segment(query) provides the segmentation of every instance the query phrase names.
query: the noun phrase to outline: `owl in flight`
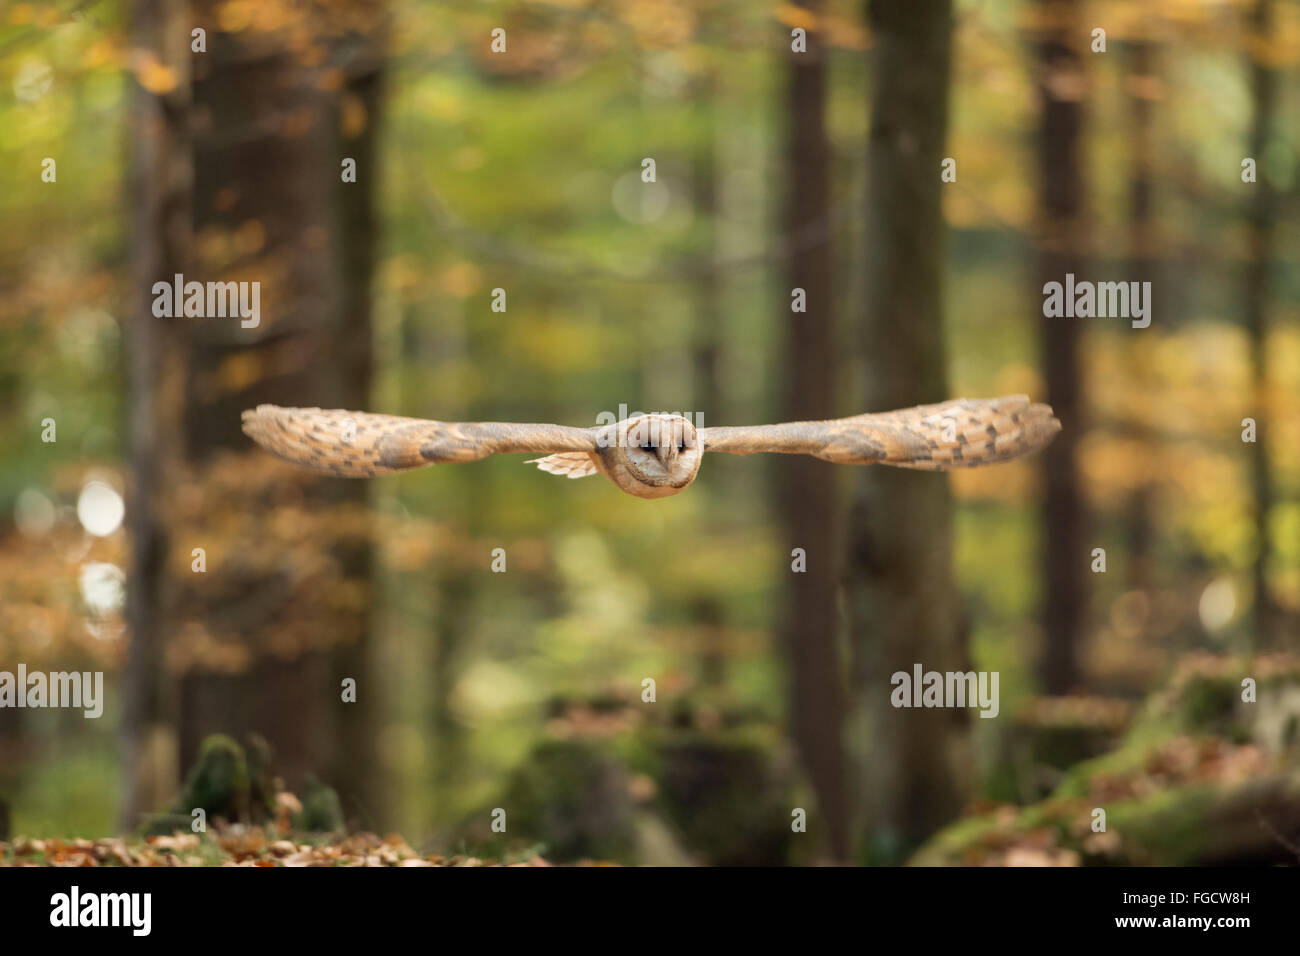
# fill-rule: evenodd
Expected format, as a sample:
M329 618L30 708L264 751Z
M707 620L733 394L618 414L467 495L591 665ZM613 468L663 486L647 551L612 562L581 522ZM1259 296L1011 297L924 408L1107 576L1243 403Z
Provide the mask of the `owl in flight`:
M747 426L698 428L686 417L665 413L638 415L610 425L582 428L551 424L455 423L346 411L261 405L242 414L242 428L255 442L282 458L322 474L343 477L370 477L432 464L476 461L493 454L531 453L545 456L531 461L545 472L574 479L600 473L624 491L641 498L661 498L679 493L694 481L705 452L805 454L840 464L885 464L922 470L944 470L1003 462L1044 448L1062 427L1046 404L1031 404L1025 395L991 399L961 399L895 411L830 420Z

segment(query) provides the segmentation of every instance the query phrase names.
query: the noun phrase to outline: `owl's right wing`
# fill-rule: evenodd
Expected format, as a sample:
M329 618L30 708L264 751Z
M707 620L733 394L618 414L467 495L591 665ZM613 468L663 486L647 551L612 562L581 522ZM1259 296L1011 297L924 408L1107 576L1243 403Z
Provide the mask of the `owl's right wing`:
M809 455L841 464L886 464L922 470L943 470L997 463L1031 453L1047 446L1062 426L1048 405L1031 403L1025 395L990 399L958 399L942 403L826 421L796 422L761 426L711 427L699 430L706 451L745 454L764 452Z
M598 429L584 429L551 424L525 424L488 422L454 423L350 411L262 405L242 413L242 428L257 444L284 459L317 472L340 477L369 477L436 463L471 462L493 454L523 453L596 452Z

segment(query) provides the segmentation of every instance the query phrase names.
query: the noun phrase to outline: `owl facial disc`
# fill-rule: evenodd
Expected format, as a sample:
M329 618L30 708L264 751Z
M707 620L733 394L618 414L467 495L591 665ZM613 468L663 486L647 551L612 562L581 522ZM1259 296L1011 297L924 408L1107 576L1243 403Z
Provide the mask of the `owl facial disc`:
M692 422L682 416L655 414L628 419L610 426L598 453L602 471L624 491L642 498L660 498L677 494L691 484L698 473L704 449Z

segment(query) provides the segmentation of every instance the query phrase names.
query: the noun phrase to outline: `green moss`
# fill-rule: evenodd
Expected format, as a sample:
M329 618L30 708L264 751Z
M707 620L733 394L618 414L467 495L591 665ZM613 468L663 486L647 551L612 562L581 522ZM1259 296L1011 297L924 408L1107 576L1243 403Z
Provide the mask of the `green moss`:
M555 859L629 860L635 847L634 804L629 794L627 770L604 743L593 740L548 740L537 745L526 760L513 773L500 806L507 812L508 832L531 843L546 837L548 856Z
M667 820L677 828L687 849L719 865L779 864L787 861L793 834L791 826L793 803L787 775L778 772L778 741L764 729L738 728L715 731L693 731L655 734L650 737L662 767L657 804Z
M247 761L244 750L233 738L223 734L213 734L205 738L200 747L198 758L185 784L175 813L187 815L195 808L202 808L209 818L221 817L233 821L247 818L249 808L250 790Z
M1184 727L1206 731L1226 731L1232 724L1235 704L1239 695L1239 687L1234 679L1219 678L1213 679L1202 678L1188 682L1181 695L1181 707Z
M319 781L315 776L308 775L303 784L301 797L302 811L294 816L293 823L296 830L321 833L334 833L343 831L345 826L344 815L339 798L335 790Z
M273 818L275 814L275 799L278 787L272 772L273 762L273 752L268 742L259 734L253 733L246 738L246 755L248 768L250 812L255 821L260 822Z
M1130 858L1129 862L1142 865L1176 866L1204 864L1208 847L1206 835L1216 802L1221 798L1217 787L1202 785L1159 791L1139 799L1117 803L1107 808L1107 828L1119 835L1129 855L1135 854L1137 858Z
M998 829L999 825L991 815L964 818L942 829L912 856L907 865L929 866L946 865L961 862L966 848L978 845Z

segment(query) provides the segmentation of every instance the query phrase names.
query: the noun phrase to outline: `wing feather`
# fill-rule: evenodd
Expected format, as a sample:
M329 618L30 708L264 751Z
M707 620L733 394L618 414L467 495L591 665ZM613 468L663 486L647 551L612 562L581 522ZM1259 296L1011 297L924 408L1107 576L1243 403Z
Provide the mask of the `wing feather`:
M1018 395L992 399L961 399L888 412L865 414L837 420L787 423L763 426L705 428L700 431L707 450L741 455L762 452L810 455L844 465L880 463L921 470L943 470L997 463L1035 452L1050 443L1061 427L1049 406L1030 402L1027 396Z
M339 477L370 477L431 464L474 461L494 454L529 452L543 453L597 450L596 431L550 424L454 423L350 411L261 405L242 414L243 431L265 449L289 461L318 472Z
M585 477L596 474L598 470L595 458L592 454L581 452L556 453L540 459L534 459L527 462L536 464L541 471L574 479Z

